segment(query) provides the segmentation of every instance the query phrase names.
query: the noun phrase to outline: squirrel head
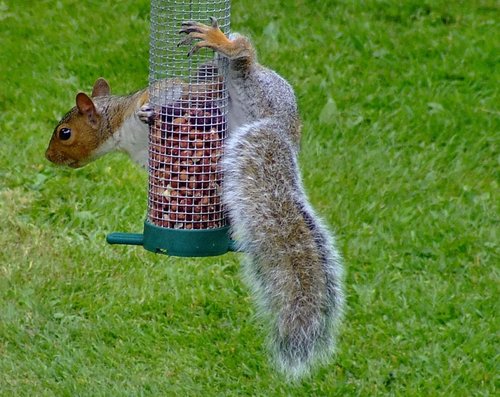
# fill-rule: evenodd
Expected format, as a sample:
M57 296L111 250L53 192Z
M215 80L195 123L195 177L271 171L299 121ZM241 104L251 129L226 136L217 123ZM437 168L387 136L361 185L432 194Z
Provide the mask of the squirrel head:
M109 136L109 129L108 122L98 111L92 98L110 96L110 89L109 85L105 79L99 77L94 84L91 97L81 92L76 95L76 105L63 117L55 128L47 149L45 155L48 160L56 164L65 165L75 168L81 167L93 160L93 154Z

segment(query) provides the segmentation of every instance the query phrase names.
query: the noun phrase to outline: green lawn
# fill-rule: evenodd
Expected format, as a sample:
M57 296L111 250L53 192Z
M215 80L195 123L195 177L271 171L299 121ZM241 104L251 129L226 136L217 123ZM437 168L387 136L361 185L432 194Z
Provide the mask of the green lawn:
M72 106L78 89L89 92L96 77L106 76L115 93L128 93L148 84L149 1L0 1L0 396L387 396L495 396L499 385L499 247L500 9L496 1L392 1L388 0L344 1L233 1L232 28L252 36L261 61L287 78L295 87L304 124L301 159L304 181L313 204L337 233L346 268L347 310L335 359L301 383L289 385L269 365L262 326L255 318L251 296L241 281L238 253L207 259L181 259L151 254L139 247L107 246L104 235L111 231L141 231L146 208L147 176L122 154L110 155L80 170L57 168L45 161L44 151L56 122Z

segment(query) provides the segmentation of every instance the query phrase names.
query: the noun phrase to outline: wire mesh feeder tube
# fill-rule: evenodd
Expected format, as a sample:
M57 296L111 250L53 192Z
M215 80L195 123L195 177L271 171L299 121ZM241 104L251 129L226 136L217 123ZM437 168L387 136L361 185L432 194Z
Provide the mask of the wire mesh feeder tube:
M220 27L227 35L229 28L229 0L183 1L171 1L151 0L150 74L150 105L156 114L149 131L149 159L148 208L143 235L108 235L108 242L143 245L147 250L178 256L201 256L218 255L231 250L227 221L221 201L221 192L223 177L219 164L223 151L224 139L227 133L227 92L224 82L227 67L223 62L215 60L213 51L204 49L192 57L186 57L190 47L176 45L183 38L178 34L183 21L193 20L207 22L211 16L217 18Z

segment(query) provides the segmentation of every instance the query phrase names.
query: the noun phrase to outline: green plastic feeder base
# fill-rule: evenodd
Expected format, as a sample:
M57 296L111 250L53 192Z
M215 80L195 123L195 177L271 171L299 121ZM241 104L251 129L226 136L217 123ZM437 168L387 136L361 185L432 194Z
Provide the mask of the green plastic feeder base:
M213 229L197 230L170 229L156 226L146 221L144 224L144 234L126 233L112 233L107 236L107 243L114 244L142 245L146 250L171 256L188 257L200 257L221 255L229 251L235 251L234 242L229 237L229 226Z

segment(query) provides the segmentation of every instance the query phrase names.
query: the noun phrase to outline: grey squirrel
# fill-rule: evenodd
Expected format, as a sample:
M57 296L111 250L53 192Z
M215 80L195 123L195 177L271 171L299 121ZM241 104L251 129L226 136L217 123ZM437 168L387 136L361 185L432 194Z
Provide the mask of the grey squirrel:
M224 173L223 202L228 212L232 233L245 257L243 265L245 278L255 297L260 313L269 326L269 344L277 365L288 378L297 379L309 372L314 364L325 361L332 354L336 328L342 314L344 301L342 284L343 270L340 256L335 246L334 238L313 210L304 191L297 161L300 138L300 121L294 92L290 85L275 72L258 64L254 49L247 37L236 34L229 38L218 28L217 21L212 17L210 26L191 21L183 23L181 32L187 36L178 44L189 44L196 41L187 55L191 55L203 47L210 48L229 60L227 83L229 94L228 136L225 143L222 167ZM46 153L48 159L56 163L78 167L114 149L124 150L136 161L143 165L147 163L147 129L141 121L148 122L153 112L148 106L147 89L125 97L109 97L109 87L104 80L98 80L94 86L92 98L77 96L77 106L64 117L56 128ZM177 89L181 83L176 82L168 87ZM77 136L65 137L69 130Z
M47 159L56 164L79 168L112 151L122 151L126 153L136 162L145 168L148 163L148 124L152 115L152 111L149 107L149 91L148 87L126 96L113 96L108 82L102 78L98 78L94 84L91 96L81 92L76 95L76 106L64 115L55 128L45 154ZM176 101L188 92L196 92L203 93L212 89L213 84L208 83L192 84L188 85L179 80L163 80L155 83L161 87L154 87L159 92L165 93L165 101Z

